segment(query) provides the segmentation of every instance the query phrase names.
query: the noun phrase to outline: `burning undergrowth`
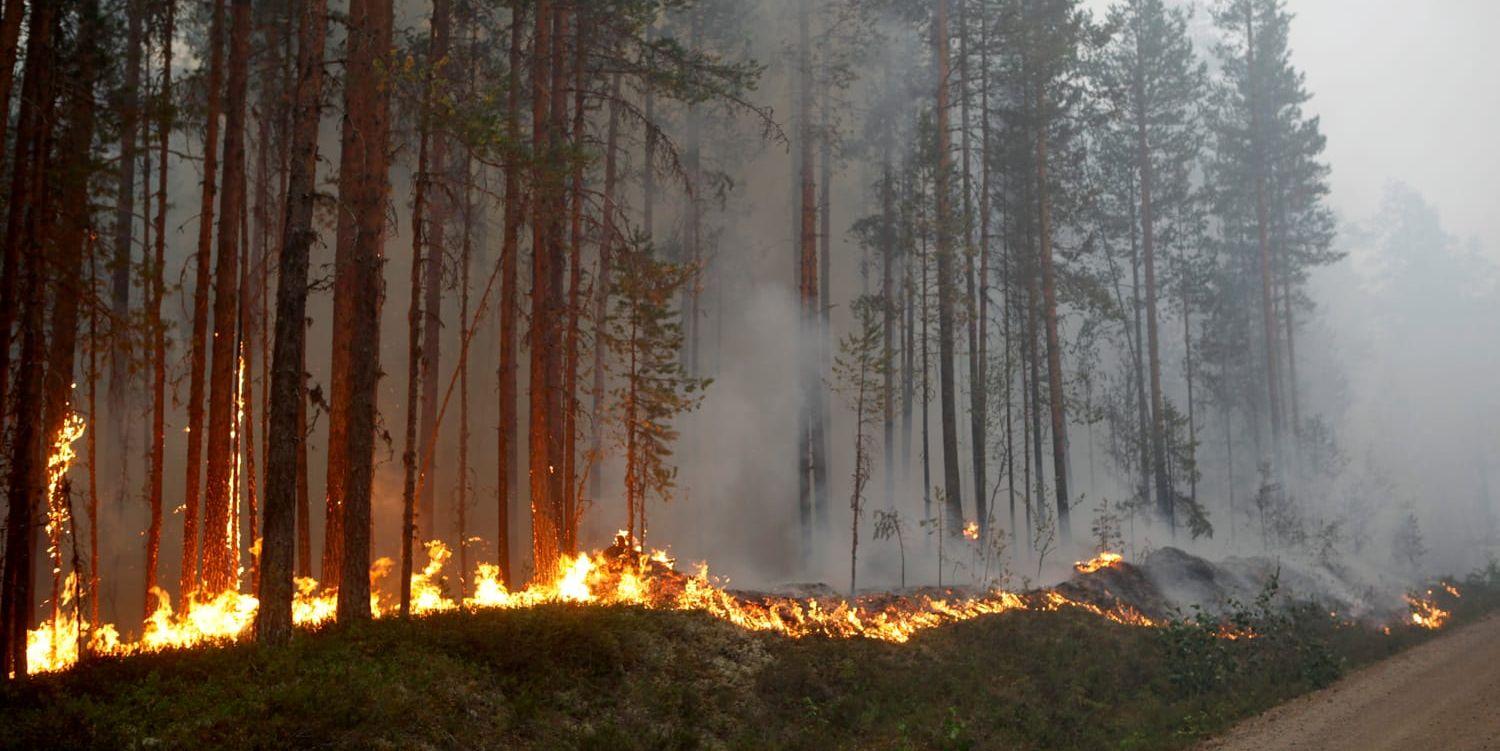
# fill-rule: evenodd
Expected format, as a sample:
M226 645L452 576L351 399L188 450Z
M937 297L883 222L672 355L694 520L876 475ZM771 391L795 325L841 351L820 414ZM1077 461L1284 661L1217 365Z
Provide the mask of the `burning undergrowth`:
M556 578L513 591L504 586L498 566L480 563L472 577L472 593L461 599L454 596L446 572L452 553L440 542L427 543L427 566L412 575L412 613L419 616L459 610L518 609L553 603L636 606L651 610L702 612L746 630L790 637L861 638L903 644L921 631L989 615L1015 611L1079 611L1132 627L1161 627L1178 618L1185 608L1208 602L1234 602L1234 594L1249 586L1249 576L1170 548L1155 551L1140 567L1126 562L1118 554L1106 553L1075 565L1076 576L1054 587L1018 592L957 587L913 589L843 598L818 587L794 596L730 589L701 563L692 572L682 571L667 552L640 550L622 533L607 549L566 558ZM81 654L128 655L239 640L250 633L258 603L252 595L231 591L209 598L194 597L178 612L164 593L157 592L157 606L136 639L123 638L111 624L91 628L65 612L28 634L30 672L60 671L78 662ZM332 621L338 594L310 579L298 579L293 620L302 627L313 627ZM398 607L383 585L391 569L390 560L380 559L372 568L372 611L382 618L396 614ZM1429 596L1410 596L1412 624L1438 629L1449 615ZM1225 628L1225 638L1246 636L1242 630Z

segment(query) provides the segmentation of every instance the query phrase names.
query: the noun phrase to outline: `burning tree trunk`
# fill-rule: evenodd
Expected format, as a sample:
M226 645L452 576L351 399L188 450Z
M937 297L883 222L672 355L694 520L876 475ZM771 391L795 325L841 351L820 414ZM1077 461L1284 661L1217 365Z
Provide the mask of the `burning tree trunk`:
M278 279L275 333L267 429L281 438L269 442L265 460L265 511L255 633L259 642L271 644L285 643L292 627L293 571L293 537L296 533L298 576L310 575L307 529L308 515L305 479L305 359L307 286L310 248L316 236L312 228L326 24L326 0L311 0L302 6L298 20L295 100L293 104L289 162Z
M248 77L249 37L251 22L249 0L232 0L232 25L225 125L223 190L220 197L217 258L214 293L214 324L210 386L206 491L204 501L204 537L202 591L209 596L235 588L238 580L238 551L234 532L235 474L235 452L233 435L237 419L237 379L241 371L239 316L239 263L245 180L244 128Z
M187 434L188 438L184 508L184 526L180 592L183 604L197 587L201 561L198 534L204 422L203 407L207 353L208 308L218 153L219 119L223 86L222 57L225 0L215 0L209 34L209 69L207 79L203 180L200 207L194 290Z
M53 200L51 193L57 191L55 210L47 210L44 234L54 241L43 250L45 261L38 284L45 285L52 307L47 341L46 372L43 384L43 446L53 448L39 469L45 472L43 501L46 508L47 547L52 575L51 605L54 623L59 620L63 605L64 536L72 532L71 495L65 476L68 466L58 447L76 439L72 398L74 380L79 307L85 293L81 262L94 232L89 200L96 110L94 90L103 64L99 37L103 20L96 0L85 0L77 10L76 43L67 73L70 88L66 113L67 125L57 145L57 169L48 171L45 206Z
M344 622L371 618L368 570L370 562L371 500L379 354L380 308L383 279L384 208L389 190L388 174L389 100L378 68L391 48L392 0L354 0L350 16L350 47L345 90L345 111L352 128L342 146L345 156L359 152L359 170L339 190L357 224L347 271L353 275L349 287L355 298L350 325L351 340L348 401L347 470L344 483L342 568L338 593L338 619Z

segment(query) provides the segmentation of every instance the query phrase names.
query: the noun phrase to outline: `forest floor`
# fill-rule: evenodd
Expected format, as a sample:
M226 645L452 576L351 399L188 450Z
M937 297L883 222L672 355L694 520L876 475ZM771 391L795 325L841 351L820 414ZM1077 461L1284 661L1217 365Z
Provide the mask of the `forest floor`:
M1280 706L1243 723L1222 738L1202 746L1203 751L1377 751L1419 748L1437 748L1459 751L1500 748L1500 711L1494 704L1500 693L1500 615L1492 615L1348 675L1333 685Z
M1219 624L1188 619L1161 629L1123 625L1078 610L1007 612L918 633L909 643L786 637L746 631L702 613L653 611L638 607L551 605L519 610L454 613L300 633L289 647L271 649L248 644L92 661L67 672L0 685L0 748L224 748L931 749L1185 749L1275 705L1330 684L1349 669L1388 657L1430 638L1416 627L1396 627L1391 633L1342 623L1314 606L1244 614L1237 625L1254 630L1256 639L1219 639ZM1454 619L1474 621L1500 598L1470 589ZM1483 585L1500 593L1500 575Z

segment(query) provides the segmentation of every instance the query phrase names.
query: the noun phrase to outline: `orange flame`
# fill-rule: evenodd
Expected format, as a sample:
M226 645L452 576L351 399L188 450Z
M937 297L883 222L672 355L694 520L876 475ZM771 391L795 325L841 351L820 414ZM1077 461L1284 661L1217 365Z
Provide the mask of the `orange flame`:
M1075 570L1080 573L1085 574L1093 573L1105 568L1111 567L1122 561L1122 557L1119 553L1106 552L1102 552L1089 561L1077 562L1074 565Z
M1410 616L1412 624L1432 631L1441 628L1451 616L1450 612L1438 607L1435 602L1431 599L1432 591L1428 590L1427 597L1418 597L1406 594L1405 599L1411 610Z

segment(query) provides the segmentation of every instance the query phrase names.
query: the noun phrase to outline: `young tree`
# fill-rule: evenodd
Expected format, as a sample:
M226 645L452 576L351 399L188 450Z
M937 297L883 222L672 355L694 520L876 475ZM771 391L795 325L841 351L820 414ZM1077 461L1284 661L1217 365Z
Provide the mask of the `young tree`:
M627 525L629 538L643 547L646 536L646 503L650 495L669 502L677 470L668 464L678 434L672 423L677 416L696 408L709 381L689 376L679 360L684 334L671 301L692 276L691 269L656 259L648 246L622 250L618 256L615 300L605 341L616 364L615 417L618 444L624 452Z
M857 554L859 539L859 523L863 512L865 488L871 473L871 453L869 447L875 425L881 420L886 400L885 379L886 362L882 355L883 343L881 312L886 305L882 298L867 296L855 299L851 307L854 320L854 329L840 340L839 351L833 365L833 388L843 396L854 417L854 458L850 492L851 526L850 569L850 598L856 594Z

